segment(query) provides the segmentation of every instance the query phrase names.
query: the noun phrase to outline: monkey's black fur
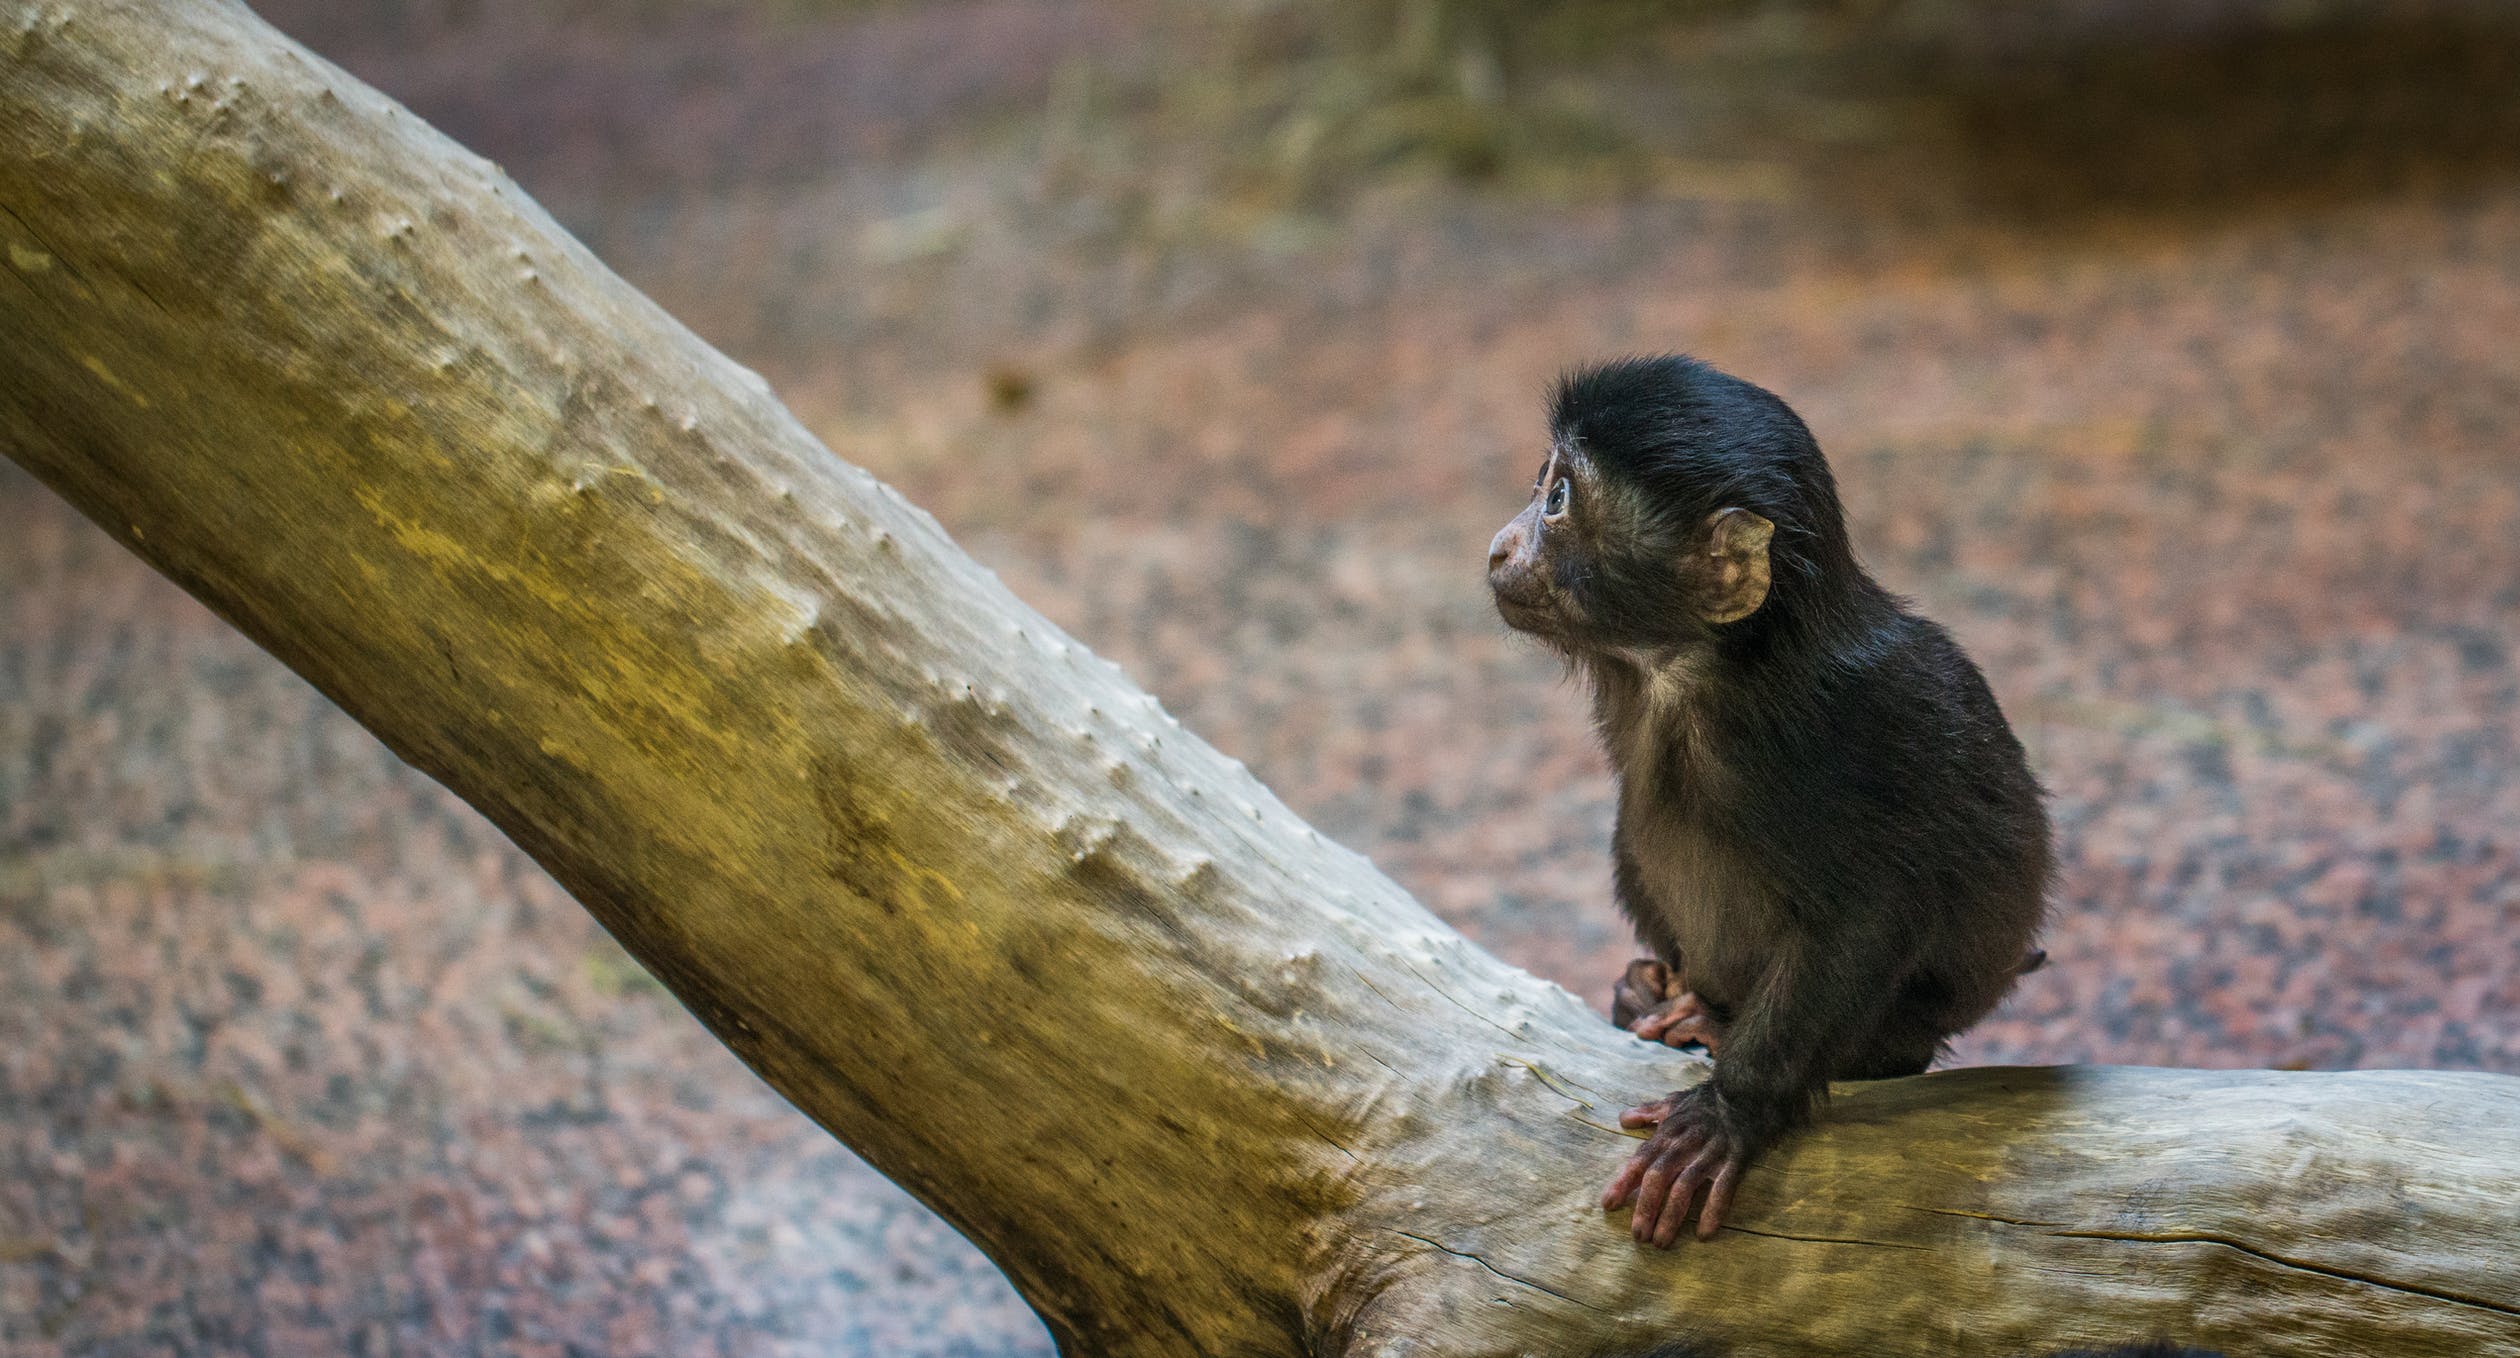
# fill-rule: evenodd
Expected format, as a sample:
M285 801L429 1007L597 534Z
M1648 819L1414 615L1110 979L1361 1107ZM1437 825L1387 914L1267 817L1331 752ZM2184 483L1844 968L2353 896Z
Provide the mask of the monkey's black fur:
M1508 621L1561 651L1591 680L1597 722L1620 780L1615 869L1616 895L1642 940L1724 1026L1711 1085L1683 1096L1682 1110L1743 1160L1804 1119L1828 1081L1920 1073L1950 1036L1984 1015L2013 983L2042 914L2051 854L2041 792L1981 673L1941 627L1911 612L1857 564L1828 465L1804 424L1773 394L1684 357L1616 361L1569 375L1553 399L1551 460L1533 500L1492 547L1491 580Z
M1635 516L1628 552L1605 553L1604 570L1585 600L1600 624L1597 643L1670 642L1697 639L1688 597L1673 588L1671 548L1684 546L1706 515L1726 506L1752 510L1777 526L1770 548L1774 596L1752 619L1725 629L1720 638L1734 652L1785 629L1805 635L1834 631L1853 642L1885 620L1868 603L1895 604L1862 573L1847 541L1835 484L1822 454L1801 420L1775 395L1684 357L1622 361L1576 371L1560 382L1551 407L1552 440L1577 447L1632 500L1625 508Z

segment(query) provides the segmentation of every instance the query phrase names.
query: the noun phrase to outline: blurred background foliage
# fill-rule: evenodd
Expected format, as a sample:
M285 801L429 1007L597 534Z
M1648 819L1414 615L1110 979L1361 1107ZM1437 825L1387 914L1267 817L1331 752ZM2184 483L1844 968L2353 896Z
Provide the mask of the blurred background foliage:
M1798 233L1831 234L1852 251L1887 240L1965 243L1996 231L2101 234L2473 182L2520 162L2520 35L2503 5L2360 0L1407 0L984 0L384 0L355 6L274 0L271 11L320 50L395 76L452 134L503 159L608 254L647 279L666 205L712 198L734 237L675 237L665 249L730 247L787 260L805 286L748 319L779 347L837 341L827 322L870 310L920 330L948 321L937 309L823 288L844 240L862 264L907 268L962 333L1018 343L1049 331L1099 344L1164 317L1222 314L1256 287L1287 284L1286 259L1391 242L1400 218L1443 222L1467 259L1534 219L1606 202L1792 213ZM845 184L848 201L810 202L807 186Z

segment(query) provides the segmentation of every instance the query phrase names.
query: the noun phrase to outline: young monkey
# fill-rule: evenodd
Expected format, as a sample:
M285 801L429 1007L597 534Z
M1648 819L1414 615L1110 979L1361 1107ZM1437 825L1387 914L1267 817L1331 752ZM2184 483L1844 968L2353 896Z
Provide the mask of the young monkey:
M1632 965L1619 987L1619 1021L1656 1041L1703 1044L1716 1058L1712 1080L1626 1112L1622 1125L1654 1129L1606 1188L1605 1211L1633 1202L1633 1238L1668 1248L1703 1189L1696 1234L1708 1239L1722 1223L1745 1165L1812 1114L1829 1081L1919 1074L1951 1036L1986 1014L2039 955L2027 950L2042 913L2051 855L2041 790L1980 672L1950 637L1870 579L1853 555L1830 470L1804 424L1774 395L1683 356L1625 360L1572 373L1554 392L1551 448L1529 503L1492 541L1488 578L1503 620L1561 653L1591 682L1596 721L1618 778L1614 876L1617 899L1653 956Z

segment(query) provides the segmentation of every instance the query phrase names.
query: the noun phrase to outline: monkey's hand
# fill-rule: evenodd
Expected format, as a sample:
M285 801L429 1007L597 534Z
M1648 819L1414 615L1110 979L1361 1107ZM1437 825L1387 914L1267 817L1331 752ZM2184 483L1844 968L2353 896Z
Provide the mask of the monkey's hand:
M1631 1233L1636 1241L1667 1249L1677 1240L1701 1188L1706 1192L1695 1230L1699 1240L1711 1239L1729 1209L1741 1172L1761 1147L1720 1096L1711 1081L1626 1111L1619 1120L1625 1128L1653 1126L1654 1130L1609 1183L1601 1201L1605 1212L1633 1202Z

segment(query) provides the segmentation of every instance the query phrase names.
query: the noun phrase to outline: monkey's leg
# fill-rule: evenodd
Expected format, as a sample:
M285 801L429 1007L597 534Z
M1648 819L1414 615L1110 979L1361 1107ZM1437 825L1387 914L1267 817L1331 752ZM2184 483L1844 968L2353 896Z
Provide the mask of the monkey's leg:
M1830 1077L1836 1080L1868 1080L1906 1077L1923 1073L1941 1053L1946 1034L1936 1025L1911 1016L1893 1015L1854 1049L1836 1061Z

